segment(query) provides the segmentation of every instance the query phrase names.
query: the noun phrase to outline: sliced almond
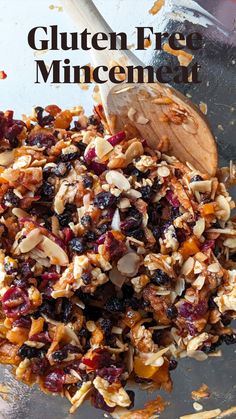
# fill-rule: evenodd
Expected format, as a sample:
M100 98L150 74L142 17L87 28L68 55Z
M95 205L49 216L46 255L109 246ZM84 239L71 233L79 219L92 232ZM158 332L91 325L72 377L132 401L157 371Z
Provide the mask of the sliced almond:
M124 276L131 277L137 274L140 264L140 258L136 253L132 252L125 254L121 259L118 260L117 267L118 271L122 273Z
M215 418L221 414L221 410L219 409L214 409L214 410L198 412L199 413L190 414L179 417L179 419L211 419Z
M130 189L130 190L126 192L126 196L132 200L133 199L138 199L142 197L142 196L141 192L134 189Z
M220 214L217 213L218 218L224 221L228 221L228 220L230 217L231 209L229 203L226 198L222 195L218 195L216 199L217 204L220 210Z
M149 121L150 120L144 117L144 116L139 114L137 117L136 122L137 123L142 125L146 125Z
M120 220L121 222L120 215L118 207L115 211L115 212L113 216L111 226L112 230L120 230Z
M5 151L1 153L0 154L0 165L3 166L8 166L13 163L14 159L14 150L10 151Z
M236 238L227 238L223 243L225 247L227 247L231 249L236 249Z
M134 122L134 117L137 111L133 108L132 107L130 108L129 109L127 114L129 119L133 122Z
M119 207L117 208L124 209L129 208L131 206L130 201L128 198L121 198L117 205Z
M12 210L12 214L16 216L18 218L22 218L29 217L29 214L25 211L20 208L13 208Z
M190 187L192 190L194 192L209 193L211 192L212 186L212 181L210 180L206 180L204 181L200 181L192 182L190 183Z
M95 151L97 156L101 159L111 151L113 150L113 147L108 141L101 137L96 137L95 142Z
M42 249L46 255L50 260L51 263L56 265L65 266L70 262L66 253L60 246L50 239L46 237L45 236L40 244L40 249Z
M118 171L114 170L111 170L107 172L105 177L108 184L116 186L116 187L122 191L126 191L130 189L131 186L129 182L123 174Z
M168 177L170 175L170 171L168 167L163 165L164 166L158 167L157 172L159 176L164 177Z
M126 279L126 277L121 274L115 266L109 271L109 277L112 283L118 287L121 288L124 283Z
M196 279L192 284L192 286L198 289L199 290L201 290L205 282L205 277L203 275L199 275Z
M36 228L29 233L26 238L25 238L20 242L19 247L21 253L26 253L32 250L33 249L42 241L43 237L41 233L39 228Z
M194 267L194 259L191 257L189 257L184 263L182 267L181 272L183 275L187 275L191 273Z
M199 218L196 222L195 227L194 225L193 231L194 235L198 238L200 238L205 229L205 219L203 218Z
M209 337L208 333L204 332L199 335L191 339L188 343L187 347L187 351L194 351L198 349Z
M219 263L215 262L217 263L210 264L207 269L208 271L214 273L218 273L220 271L220 267Z
M156 365L155 362L157 360L163 356L163 355L169 351L169 347L165 347L167 348L164 348L155 353L150 354L152 355L147 356L145 361L144 364L147 365Z
M142 145L140 141L136 141L132 143L131 143L125 153L126 165L130 164L134 158L138 157L143 154L144 150Z

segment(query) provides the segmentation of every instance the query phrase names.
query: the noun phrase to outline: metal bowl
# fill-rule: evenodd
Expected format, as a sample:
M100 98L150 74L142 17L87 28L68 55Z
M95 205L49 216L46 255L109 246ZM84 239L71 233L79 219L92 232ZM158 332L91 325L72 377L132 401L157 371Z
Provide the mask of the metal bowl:
M235 77L236 55L236 28L235 24L236 8L236 0L197 0L166 0L166 5L155 17L148 13L154 0L109 0L96 0L95 3L114 31L127 31L131 45L134 40L134 26L153 26L156 32L167 31L171 32L176 31L187 33L194 31L201 32L204 38L204 48L196 52L194 59L201 63L201 83L196 85L190 84L177 87L197 104L203 102L207 104L209 120L217 140L219 151L220 165L228 165L229 160L236 159L235 123L236 107L236 81ZM45 0L34 2L33 9L31 0L25 0L25 2L0 0L0 6L4 13L0 18L1 35L0 41L1 65L8 75L8 79L1 81L1 109L15 109L18 118L23 113L28 113L33 105L44 105L55 103L64 108L82 104L87 112L91 112L93 104L91 98L92 88L85 92L76 85L66 85L34 84L35 78L34 60L38 59L27 44L27 35L30 29L35 26L57 24L62 31L71 31L75 29L67 16L56 8L49 8L51 1ZM194 413L191 391L198 388L203 382L209 386L211 397L200 402L206 410L217 408L225 409L232 406L236 399L236 382L234 373L236 366L235 349L224 345L222 349L223 357L210 357L202 363L189 359L180 360L177 370L172 373L175 388L171 394L161 394L171 403L161 417L168 419L176 419L183 414ZM58 419L72 417L68 413L69 403L63 398L44 395L36 387L30 388L15 380L7 368L0 366L0 382L8 385L11 389L6 401L0 398L0 418L7 419ZM70 58L74 64L86 64L91 61L89 55L81 50L77 53L48 51L43 57L48 64L52 58ZM164 62L175 64L176 58L161 52L154 52L151 48L146 51L137 53L144 62L157 66ZM93 416L97 418L104 418L103 412L94 409L86 402L77 412L74 417L89 419ZM141 408L147 400L154 399L157 393L150 394L136 386L136 408Z

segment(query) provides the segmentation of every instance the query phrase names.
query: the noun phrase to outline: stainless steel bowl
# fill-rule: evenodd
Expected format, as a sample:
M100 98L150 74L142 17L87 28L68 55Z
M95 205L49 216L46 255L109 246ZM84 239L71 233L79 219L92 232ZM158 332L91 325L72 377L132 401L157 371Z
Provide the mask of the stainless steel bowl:
M236 111L236 28L235 24L236 10L236 0L197 0L166 0L166 6L157 16L151 16L148 11L152 5L153 0L97 0L95 3L113 29L127 31L132 45L134 26L154 26L156 31L198 31L204 35L204 48L195 54L195 59L202 64L201 76L203 82L198 85L186 85L178 87L196 103L205 102L208 107L208 116L218 143L220 164L227 165L230 159L236 159L235 119ZM0 0L0 6L4 13L0 19L1 34L0 47L1 57L5 54L5 58L1 62L1 66L7 65L8 78L5 84L1 83L1 109L11 108L16 109L17 116L29 112L32 105L45 105L49 103L57 103L63 107L73 106L82 103L88 112L92 110L91 91L83 92L76 86L66 86L34 85L33 53L26 44L27 33L33 26L57 24L66 32L74 28L64 12L48 9L52 1L44 0L34 3L33 9L31 0L25 0L25 2ZM204 410L216 408L227 409L236 403L236 389L235 370L236 366L235 347L222 346L223 357L210 357L202 363L189 359L180 360L177 370L173 372L174 390L170 395L160 393L171 403L161 417L168 419L177 419L181 414L194 413L191 391L198 388L204 382L210 387L211 397L201 401ZM30 388L15 380L6 367L0 366L0 382L8 385L11 389L6 401L0 398L0 419L59 419L72 417L68 413L69 403L60 397L46 396L35 387ZM152 63L157 66L162 62L176 59L161 52L157 53L150 50L138 54L145 63ZM94 409L86 402L77 412L74 417L89 419L93 416L97 418L103 418L103 412ZM155 399L156 393L150 394L136 387L136 408L142 408L146 400ZM85 64L91 60L85 53L79 52L76 61ZM49 61L54 54L48 52L44 59ZM14 19L11 10L15 10ZM66 53L63 58L71 55Z

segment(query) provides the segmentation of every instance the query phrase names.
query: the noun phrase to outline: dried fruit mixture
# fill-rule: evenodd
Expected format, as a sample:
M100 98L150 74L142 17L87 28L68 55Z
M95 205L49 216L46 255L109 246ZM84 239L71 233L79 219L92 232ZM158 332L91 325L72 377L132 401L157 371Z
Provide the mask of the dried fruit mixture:
M172 387L170 371L177 367L177 359L187 356L203 360L223 342L231 344L236 342L236 335L229 325L236 313L236 224L229 216L234 205L223 183L216 177L212 178L171 157L149 148L145 141L134 136L129 128L112 136L108 133L101 105L96 106L93 115L88 118L80 107L62 111L56 104L44 108L36 107L32 116L18 120L14 119L12 111L0 112L0 285L1 307L0 340L0 363L12 365L16 378L30 384L37 383L44 392L64 394L72 404L71 412L75 411L87 397L95 407L111 412L117 407L132 408L135 394L130 388L130 380L170 391Z

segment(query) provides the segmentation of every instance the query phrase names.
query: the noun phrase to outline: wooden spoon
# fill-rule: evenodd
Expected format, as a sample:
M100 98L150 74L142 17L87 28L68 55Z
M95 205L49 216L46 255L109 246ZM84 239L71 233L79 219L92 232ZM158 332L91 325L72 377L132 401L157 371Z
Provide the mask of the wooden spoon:
M189 162L197 169L213 176L216 172L218 160L216 142L206 119L197 107L183 95L168 85L157 82L153 84L141 83L130 84L124 83L116 85L108 81L99 85L103 105L112 134L123 129L125 124L133 125L152 148L156 149L163 143L169 142L168 154L176 156L182 162ZM64 0L65 8L74 20L77 26L82 32L86 27L92 35L98 32L103 32L109 35L112 31L91 0ZM100 51L91 48L92 61L94 66L104 65L109 68L117 64L122 66L131 65L135 66L139 65L146 66L130 51L111 51L107 49ZM116 121L114 125L114 116Z

